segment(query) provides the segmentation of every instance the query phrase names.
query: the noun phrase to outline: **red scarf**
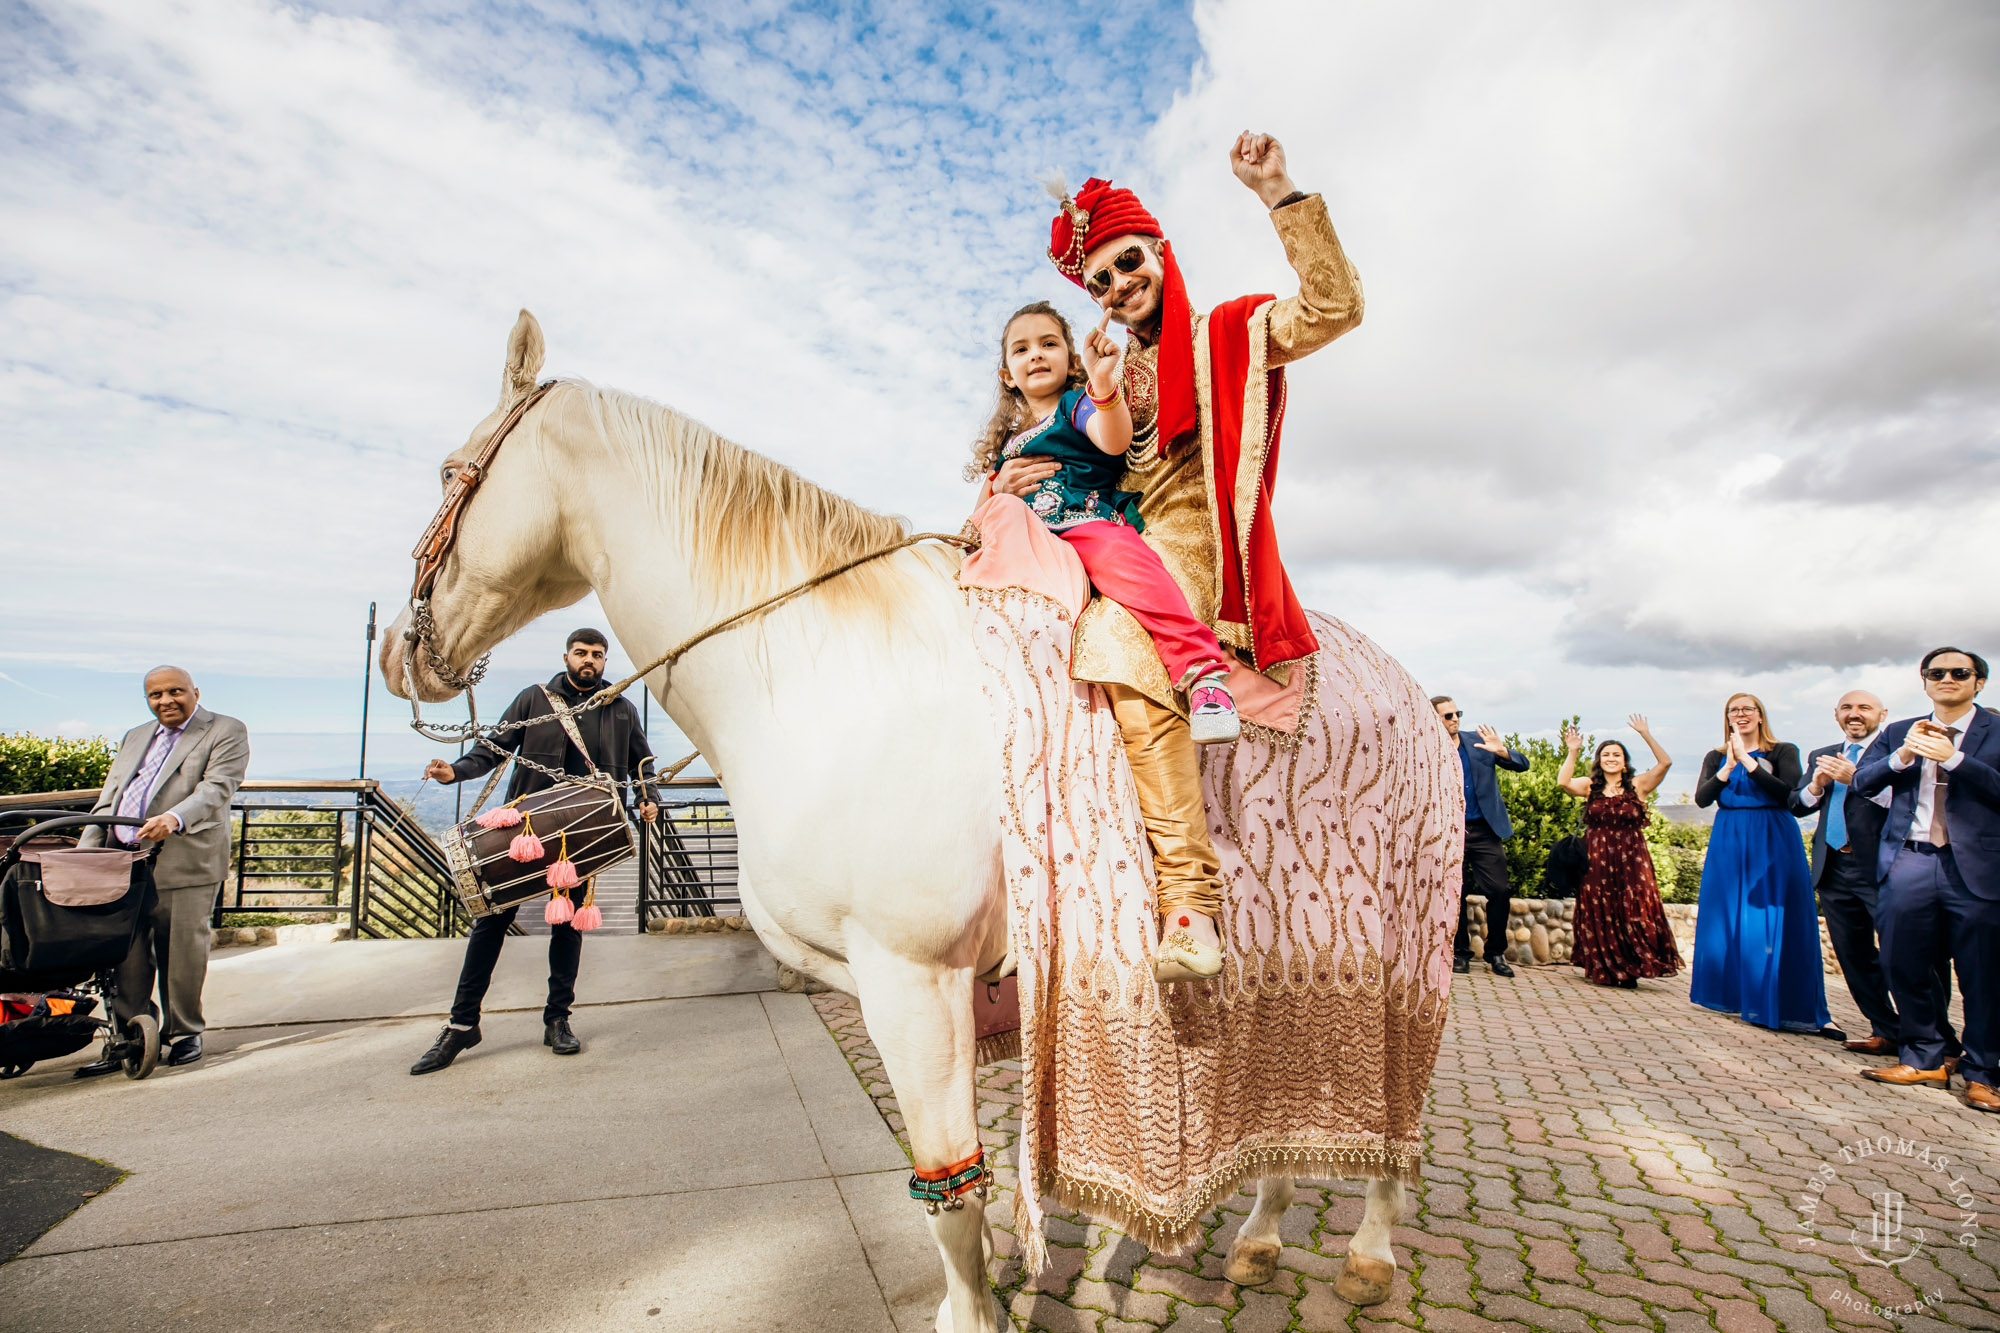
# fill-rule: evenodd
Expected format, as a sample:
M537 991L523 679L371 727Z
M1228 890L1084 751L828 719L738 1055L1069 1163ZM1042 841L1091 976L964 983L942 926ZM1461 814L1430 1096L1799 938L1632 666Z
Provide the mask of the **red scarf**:
M1285 398L1283 368L1267 369L1264 390L1267 407L1262 465L1256 477L1256 506L1247 539L1247 576L1244 567L1245 545L1234 506L1240 469L1251 461L1243 445L1244 405L1252 361L1252 315L1274 297L1254 294L1227 302L1213 310L1206 325L1211 374L1210 419L1215 510L1221 543L1220 619L1250 625L1256 668L1299 659L1317 651L1318 644L1281 562L1271 512ZM1161 394L1166 397L1165 350L1162 346ZM1192 398L1192 338L1187 343Z

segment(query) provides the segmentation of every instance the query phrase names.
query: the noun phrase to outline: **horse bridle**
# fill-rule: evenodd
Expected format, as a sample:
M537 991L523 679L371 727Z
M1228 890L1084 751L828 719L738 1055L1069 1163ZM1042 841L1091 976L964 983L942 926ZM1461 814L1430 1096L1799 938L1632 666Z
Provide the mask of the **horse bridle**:
M483 655L462 673L452 668L438 648L429 598L456 539L463 512L487 473L503 441L527 414L560 380L544 381L510 409L470 462L456 470L440 507L412 554L417 563L409 604L412 622L404 634L404 663L414 731L446 745L526 726L540 718L480 726L472 688L484 677L491 654ZM856 568L921 543L935 541L971 550L979 544L961 534L925 532L907 536L810 576L742 610L713 623L643 667L565 711L572 714L606 705L655 669L671 666L690 650L714 636L754 618ZM416 684L416 652L421 645L435 677L467 695L469 722L429 725L422 719Z
M444 563L455 544L461 520L469 502L489 472L496 454L514 428L560 381L545 380L514 404L472 458L455 471L440 507L412 552L416 567L409 603L412 620L404 635L405 678L413 713L413 727L428 738L449 743L462 738L440 734L427 727L421 716L415 673L416 649L422 646L433 674L444 683L466 693L476 727L476 706L472 697L473 687L483 679L490 661L490 653L483 655L462 673L452 668L436 644L436 631L429 600Z

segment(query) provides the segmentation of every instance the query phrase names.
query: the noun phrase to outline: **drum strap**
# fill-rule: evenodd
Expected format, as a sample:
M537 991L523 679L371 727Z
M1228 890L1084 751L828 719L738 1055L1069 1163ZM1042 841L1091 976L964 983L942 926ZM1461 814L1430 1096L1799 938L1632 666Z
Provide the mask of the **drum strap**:
M540 688L569 739L583 755L592 777L601 783L607 783L605 776L597 767L582 739L578 728L570 712L563 707L545 684Z

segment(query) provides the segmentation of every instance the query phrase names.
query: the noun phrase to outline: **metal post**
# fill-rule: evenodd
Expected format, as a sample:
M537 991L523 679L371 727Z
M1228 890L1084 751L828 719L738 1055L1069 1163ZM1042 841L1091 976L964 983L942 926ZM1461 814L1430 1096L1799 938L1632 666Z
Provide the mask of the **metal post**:
M376 616L377 604L371 600L366 629L366 643L364 655L363 702L361 717L361 729L360 750L357 779L365 779L368 713L372 681L373 646L376 636Z

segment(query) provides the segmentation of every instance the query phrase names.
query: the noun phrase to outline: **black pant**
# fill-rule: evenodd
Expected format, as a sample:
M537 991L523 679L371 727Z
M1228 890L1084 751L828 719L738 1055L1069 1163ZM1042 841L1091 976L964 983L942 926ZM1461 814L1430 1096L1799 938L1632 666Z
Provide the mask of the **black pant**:
M1476 892L1486 896L1486 919L1485 956L1488 961L1503 958L1508 944L1507 931L1511 913L1511 892L1507 869L1504 843L1484 819L1474 818L1467 822L1459 920L1454 940L1454 956L1457 961L1470 961L1471 953L1465 897Z
M1820 885L1819 904L1827 925L1829 938L1851 996L1871 1026L1872 1035L1892 1041L1898 1040L1899 1022L1878 951L1875 906L1876 889L1870 867L1865 868L1851 851L1827 849Z
M508 931L520 909L518 905L474 920L449 1021L462 1026L477 1026L481 1006ZM573 927L565 924L552 926L549 945L550 970L548 996L543 1015L545 1024L570 1016L580 961L582 934Z

